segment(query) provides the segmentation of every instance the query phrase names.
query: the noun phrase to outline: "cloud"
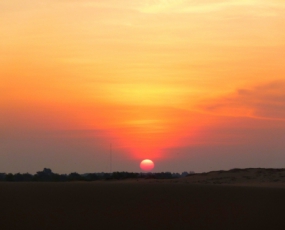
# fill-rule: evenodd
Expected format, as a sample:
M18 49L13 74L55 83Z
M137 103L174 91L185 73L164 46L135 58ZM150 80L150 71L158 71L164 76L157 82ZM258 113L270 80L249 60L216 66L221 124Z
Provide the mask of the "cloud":
M197 1L177 0L148 0L150 1L145 1L143 5L142 6L141 11L145 13L158 13L169 12L184 13L205 12L216 11L222 9L226 7L236 5L253 4L256 2L254 1L238 1L212 0Z
M262 119L266 119L285 120L285 81L275 81L266 84L260 85L250 88L241 88L236 90L233 94L222 97L214 100L204 101L200 107L205 112L219 115L230 116L235 116L250 117Z

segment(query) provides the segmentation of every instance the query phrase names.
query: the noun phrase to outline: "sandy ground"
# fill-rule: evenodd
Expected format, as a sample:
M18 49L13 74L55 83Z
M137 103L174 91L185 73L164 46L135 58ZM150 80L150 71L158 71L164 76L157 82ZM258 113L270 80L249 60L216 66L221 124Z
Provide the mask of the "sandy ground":
M278 186L253 186L230 185L213 184L203 183L193 176L175 180L136 180L92 182L40 183L10 183L6 182L0 183L1 210L0 217L0 229L7 230L11 229L50 230L65 229L69 230L78 229L200 229L225 229L229 230L240 229L285 229L285 189L280 181Z
M274 169L252 168L247 169L234 169L227 171L215 171L206 173L194 174L182 179L180 182L192 183L197 184L205 184L228 185L249 186L272 187L285 187L285 169Z

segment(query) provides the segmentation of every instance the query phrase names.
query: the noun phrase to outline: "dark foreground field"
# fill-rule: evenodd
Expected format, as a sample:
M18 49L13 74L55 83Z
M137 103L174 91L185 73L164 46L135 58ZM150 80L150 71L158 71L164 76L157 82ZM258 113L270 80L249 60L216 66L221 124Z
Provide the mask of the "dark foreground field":
M0 196L1 202L0 225L1 230L17 229L22 230L49 230L98 229L206 229L259 229L285 229L285 188L244 187L234 186L200 185L172 183L143 183L135 182L129 183L106 182L76 183L0 183Z

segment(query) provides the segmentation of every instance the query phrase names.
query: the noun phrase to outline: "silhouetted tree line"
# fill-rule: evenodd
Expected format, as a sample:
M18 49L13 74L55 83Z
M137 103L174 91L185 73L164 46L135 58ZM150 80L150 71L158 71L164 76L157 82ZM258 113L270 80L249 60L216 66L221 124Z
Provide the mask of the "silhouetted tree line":
M17 182L26 182L31 181L38 182L36 181L50 182L57 182L80 181L86 181L109 180L113 180L136 179L141 179L139 178L148 179L171 179L175 178L184 177L190 174L192 174L195 172L184 172L180 174L178 173L165 172L157 173L143 173L123 172L103 173L105 172L99 173L91 173L79 174L75 172L68 174L61 174L53 173L51 169L45 168L44 167L44 171L40 171L33 175L28 173L21 174L21 173L12 174L12 173L7 174L5 173L0 173L0 181Z

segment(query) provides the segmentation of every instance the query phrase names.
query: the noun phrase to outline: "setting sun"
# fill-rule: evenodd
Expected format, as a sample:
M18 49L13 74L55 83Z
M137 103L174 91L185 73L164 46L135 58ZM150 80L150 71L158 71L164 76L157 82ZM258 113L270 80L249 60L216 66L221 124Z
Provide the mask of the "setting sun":
M140 164L140 168L145 171L150 171L154 168L154 164L153 161L149 160L150 159L147 159L143 160Z

